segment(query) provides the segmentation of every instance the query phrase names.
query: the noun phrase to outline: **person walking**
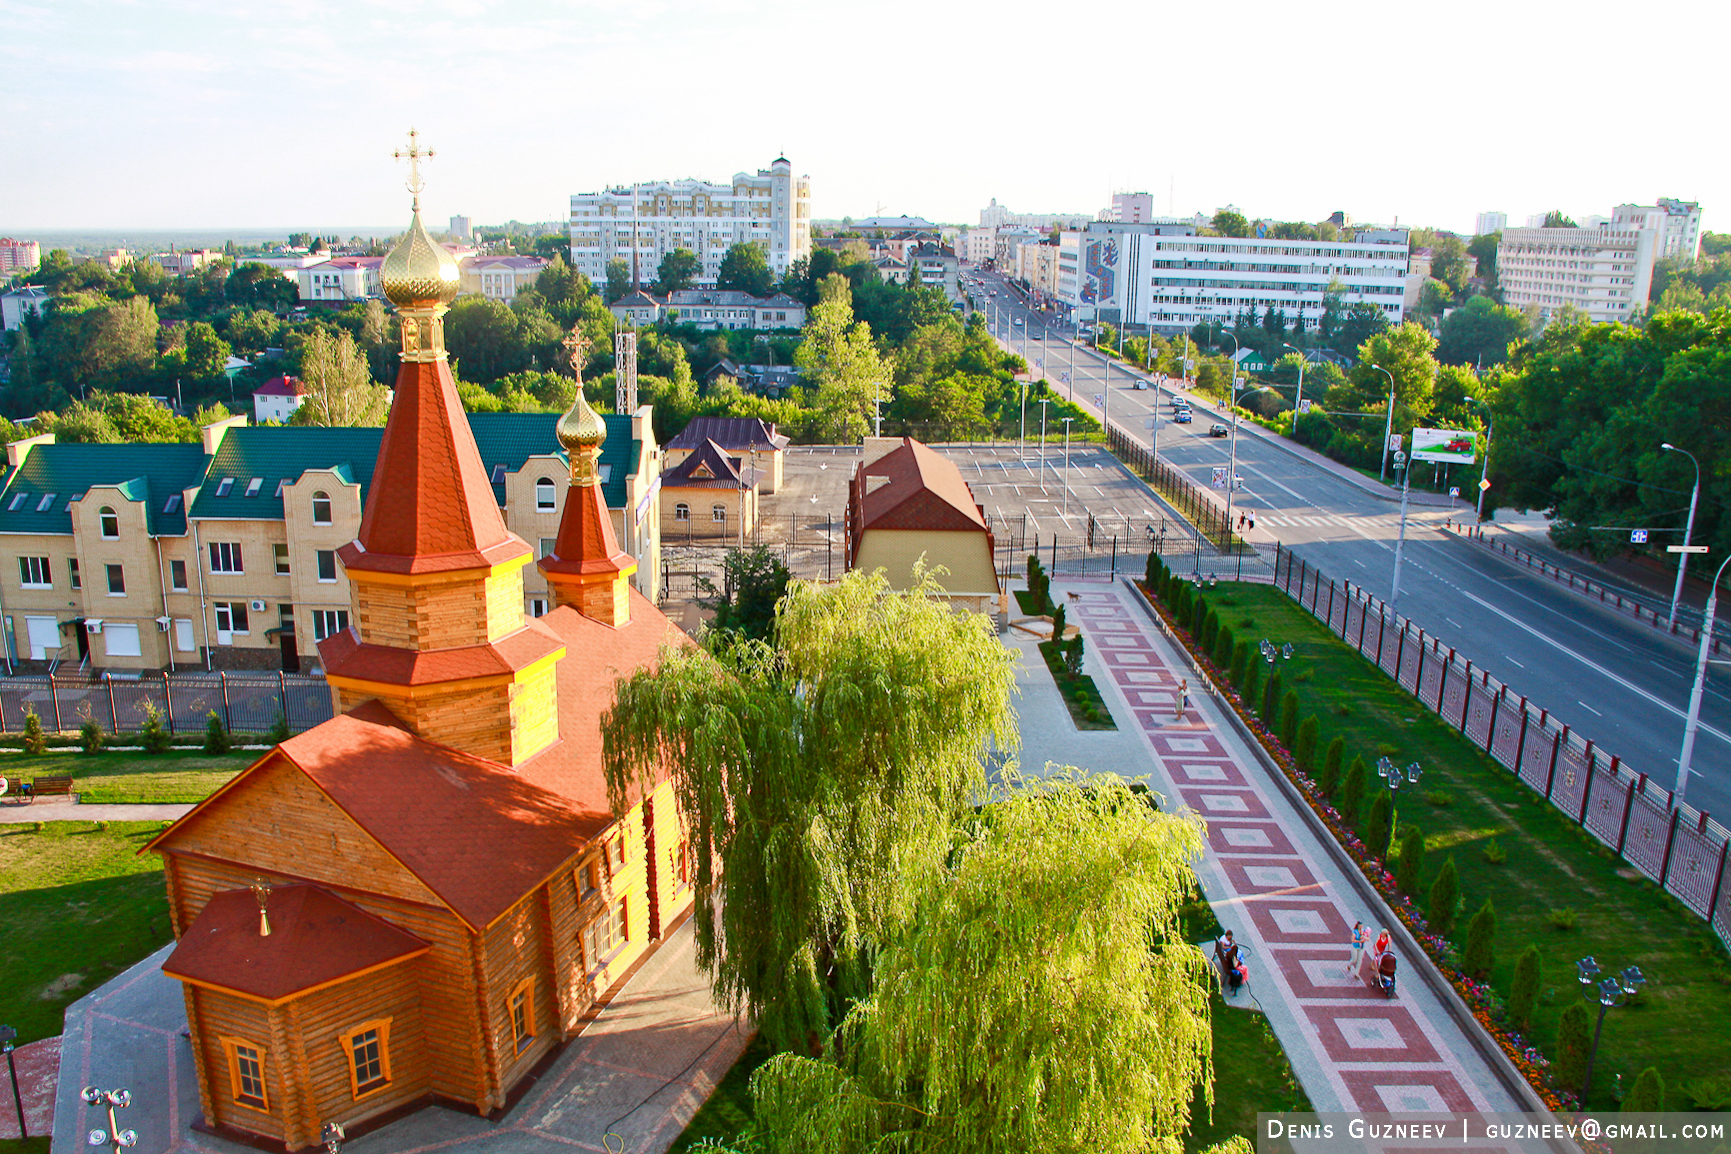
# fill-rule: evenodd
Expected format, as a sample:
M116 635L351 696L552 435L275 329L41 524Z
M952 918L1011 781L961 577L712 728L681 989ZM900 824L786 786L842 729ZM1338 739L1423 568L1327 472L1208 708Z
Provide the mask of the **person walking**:
M1366 929L1362 921L1356 921L1352 931L1351 940L1352 949L1346 973L1349 978L1358 971L1365 943Z
M1174 721L1182 720L1183 714L1188 704L1188 684L1187 679L1181 679L1179 688L1175 695L1175 706Z

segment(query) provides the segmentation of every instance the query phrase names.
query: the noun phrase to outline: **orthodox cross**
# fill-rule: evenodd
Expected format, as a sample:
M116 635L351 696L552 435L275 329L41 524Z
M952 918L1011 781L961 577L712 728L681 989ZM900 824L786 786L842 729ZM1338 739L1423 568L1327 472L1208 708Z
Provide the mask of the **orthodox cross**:
M573 374L581 388L582 383L581 372L583 361L583 355L592 346L592 342L580 332L580 326L574 326L570 333L563 339L562 343L566 350Z
M406 187L414 196L414 209L419 210L418 195L424 186L419 175L418 163L422 159L433 159L437 153L429 148L419 147L417 130L411 127L408 134L409 142L407 149L398 149L393 152L393 159L407 159L409 163L409 178Z
M262 878L258 878L249 886L258 904L260 916L260 936L270 936L271 928L268 919L267 908L268 902L273 886Z

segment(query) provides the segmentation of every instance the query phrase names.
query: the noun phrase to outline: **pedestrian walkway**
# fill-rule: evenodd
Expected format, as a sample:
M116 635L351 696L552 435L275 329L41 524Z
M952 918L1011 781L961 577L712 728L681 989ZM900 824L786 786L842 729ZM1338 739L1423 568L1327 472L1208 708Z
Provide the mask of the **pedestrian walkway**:
M1429 961L1410 949L1400 949L1399 995L1391 1000L1347 973L1352 923L1364 920L1373 933L1393 920L1376 908L1316 834L1272 768L1267 769L1201 687L1186 658L1157 627L1128 585L1053 586L1067 597L1068 617L1088 637L1086 667L1104 692L1122 731L1134 733L1139 758L1131 763L1119 743L1117 763L1084 763L1084 768L1146 776L1168 809L1189 808L1207 820L1209 849L1197 873L1221 924L1249 947L1250 985L1317 1111L1484 1111L1527 1109L1498 1056L1482 1051L1436 983L1422 980ZM1182 681L1189 679L1187 702L1177 700ZM1230 1070L1230 1056L1215 1055L1221 1070Z
M553 1067L497 1122L433 1105L345 1143L346 1154L419 1154L436 1149L449 1154L527 1154L563 1148L653 1154L665 1152L747 1046L752 1031L713 1004L707 978L695 963L694 931L689 921L674 931L554 1062ZM79 1090L88 1084L133 1091L123 1122L140 1136L132 1154L158 1154L183 1150L240 1154L250 1148L189 1129L200 1108L180 984L160 973L167 946L68 1008L61 1045L53 1150L83 1149L85 1132L107 1120L80 1101Z
M29 803L15 803L9 798L0 801L0 824L23 824L41 821L174 821L194 808L188 804L79 804L71 796L41 797Z

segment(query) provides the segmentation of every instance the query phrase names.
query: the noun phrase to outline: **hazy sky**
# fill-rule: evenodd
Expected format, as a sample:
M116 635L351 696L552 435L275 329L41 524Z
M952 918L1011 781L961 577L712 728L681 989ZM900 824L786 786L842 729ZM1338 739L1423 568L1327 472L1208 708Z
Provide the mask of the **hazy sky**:
M1097 211L1113 189L1147 190L1183 215L1233 202L1254 216L1315 220L1342 208L1357 219L1471 229L1479 209L1524 215L1557 206L1577 217L1664 195L1702 201L1708 229L1731 224L1731 153L1718 136L1726 80L1708 58L1731 24L1723 4L1685 0L1653 18L1601 3L1567 6L1536 0L1251 2L1186 6L1095 0L1055 4L792 0L295 0L0 0L0 235L73 228L401 226L409 211L402 166L389 157L413 124L439 155L426 169L425 211L433 222L461 212L480 222L564 219L570 194L632 180L695 176L719 181L785 154L811 179L817 217L900 212L971 224L990 197L1018 211Z

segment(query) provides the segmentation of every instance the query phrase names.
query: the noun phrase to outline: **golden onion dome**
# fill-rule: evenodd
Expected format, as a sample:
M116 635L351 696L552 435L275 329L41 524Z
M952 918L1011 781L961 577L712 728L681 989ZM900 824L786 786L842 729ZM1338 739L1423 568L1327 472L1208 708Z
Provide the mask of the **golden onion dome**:
M445 248L433 240L424 227L417 206L408 234L385 257L380 270L385 296L399 307L428 302L450 303L459 290L460 273L458 262Z
M581 449L598 449L606 437L605 422L587 402L580 384L573 405L558 421L555 431L558 442L574 459Z

